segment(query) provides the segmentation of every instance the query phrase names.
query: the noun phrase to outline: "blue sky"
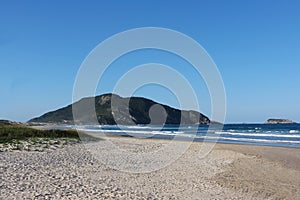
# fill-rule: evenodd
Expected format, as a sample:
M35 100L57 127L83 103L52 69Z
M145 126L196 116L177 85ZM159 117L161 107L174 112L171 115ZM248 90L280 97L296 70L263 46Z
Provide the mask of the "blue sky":
M270 117L287 118L300 122L300 95L299 91L300 81L299 77L300 71L300 1L278 1L274 0L248 1L223 1L219 0L203 1L132 1L6 1L2 0L0 4L0 89L1 93L0 104L0 118L18 121L26 121L34 117L72 103L73 84L78 70L82 62L91 50L102 41L115 34L129 29L149 26L170 28L183 33L193 38L205 48L217 65L224 81L227 97L227 113L226 122L262 122ZM123 72L120 67L126 65L128 69L144 62L151 62L153 57L156 62L162 62L168 64L176 69L192 74L187 64L182 61L164 53L163 52L139 52L126 58L119 58L111 69L111 76ZM137 91L136 95L144 96L177 107L176 99L170 98L172 94L164 89L154 86L150 86ZM209 115L210 111L210 101L204 83L195 86L201 101L201 111ZM108 79L106 83L99 84L98 93L109 92L113 82ZM192 83L196 78L190 77Z

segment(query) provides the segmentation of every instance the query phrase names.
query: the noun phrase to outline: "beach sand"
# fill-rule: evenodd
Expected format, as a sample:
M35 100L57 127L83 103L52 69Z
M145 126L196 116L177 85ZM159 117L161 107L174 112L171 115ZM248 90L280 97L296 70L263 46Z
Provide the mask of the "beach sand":
M300 149L291 148L222 144L217 144L209 154L203 158L199 158L199 150L204 143L194 142L186 152L172 163L158 170L145 173L133 173L120 171L110 166L115 163L124 163L135 167L133 161L122 155L118 156L115 154L109 155L110 147L105 144L105 140L86 145L82 144L69 145L61 149L51 150L44 152L0 152L0 199L125 199L300 199ZM108 139L124 151L137 152L154 152L170 142L166 140L140 139L125 137L112 137ZM110 161L101 161L88 150L97 150ZM187 143L182 141L176 141L176 143Z

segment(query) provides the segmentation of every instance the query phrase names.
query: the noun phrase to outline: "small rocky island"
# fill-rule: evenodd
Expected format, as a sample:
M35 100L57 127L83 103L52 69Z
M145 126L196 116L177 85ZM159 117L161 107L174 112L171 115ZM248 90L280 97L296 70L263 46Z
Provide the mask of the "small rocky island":
M285 119L269 119L264 123L267 124L292 124L296 122L291 121L293 120Z

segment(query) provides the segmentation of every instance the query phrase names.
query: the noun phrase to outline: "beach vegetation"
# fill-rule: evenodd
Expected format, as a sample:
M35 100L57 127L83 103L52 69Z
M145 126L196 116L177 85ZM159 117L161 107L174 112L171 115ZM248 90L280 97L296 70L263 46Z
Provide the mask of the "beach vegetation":
M36 138L52 139L59 138L63 138L76 139L79 141L81 137L85 137L85 141L87 138L89 141L94 140L98 140L98 139L80 132L78 132L75 130L59 130L55 129L47 130L41 130L32 128L22 125L17 125L13 124L15 125L0 125L0 143L16 143L16 144L20 142L20 140L29 140L29 138L32 142L36 142L39 140Z

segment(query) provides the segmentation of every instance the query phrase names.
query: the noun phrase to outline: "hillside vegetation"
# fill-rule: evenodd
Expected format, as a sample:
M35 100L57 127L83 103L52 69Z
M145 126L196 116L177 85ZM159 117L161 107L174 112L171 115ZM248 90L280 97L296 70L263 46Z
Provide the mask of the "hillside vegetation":
M87 124L107 124L109 125L120 124L124 125L141 124L206 124L210 123L209 118L199 112L190 110L189 111L176 109L169 106L158 103L146 98L138 97L124 98L114 94L105 94L94 97L84 98L75 103L54 111L49 112L39 117L30 120L29 123L64 123L62 124L70 123L70 124L74 123L73 118L72 108L76 110L80 115L76 121L76 123ZM97 121L95 121L93 115L96 112ZM155 105L162 109L153 109ZM151 110L154 117L150 118ZM114 105L112 107L112 97L114 101ZM92 106L86 106L89 105L95 105L93 109Z

